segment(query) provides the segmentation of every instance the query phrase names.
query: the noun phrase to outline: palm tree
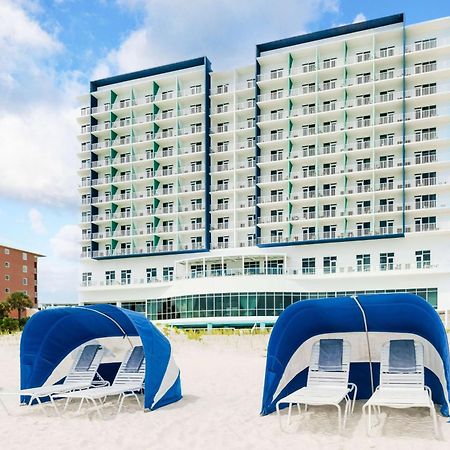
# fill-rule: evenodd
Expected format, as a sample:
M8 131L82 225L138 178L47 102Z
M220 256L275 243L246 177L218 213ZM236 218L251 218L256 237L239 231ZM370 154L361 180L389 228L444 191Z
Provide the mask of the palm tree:
M7 316L10 310L10 308L9 304L5 301L6 302L0 302L0 319L2 319Z
M7 297L5 302L9 310L17 310L18 316L19 321L20 321L22 313L25 309L33 307L33 303L27 295L22 292L18 291L12 293Z

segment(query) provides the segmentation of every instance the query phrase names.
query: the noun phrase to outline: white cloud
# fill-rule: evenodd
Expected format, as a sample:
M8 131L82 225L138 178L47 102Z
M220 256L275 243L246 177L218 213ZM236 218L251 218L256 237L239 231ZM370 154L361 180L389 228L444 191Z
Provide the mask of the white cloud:
M29 211L28 215L30 222L31 228L36 234L40 235L44 235L48 232L44 224L42 215L37 209L33 208L32 207Z
M212 1L208 0L174 0L170 2L163 0L116 0L120 6L137 11L143 17L141 26L124 38L118 48L110 52L106 58L100 61L94 73L99 78L127 71L131 71L200 56L208 56L212 61L214 70L218 70L252 64L254 60L255 44L304 33L312 23L326 13L337 14L339 10L339 0L286 0L281 2L254 0L241 1L219 0Z
M352 23L356 23L363 22L367 20L366 17L363 13L358 13L355 17Z
M78 225L66 224L61 227L50 240L50 245L51 251L48 256L39 260L38 275L39 302L44 303L57 303L76 302L79 281L80 231Z
M75 205L77 200L76 188L77 182L76 168L78 164L76 156L77 149L76 98L83 90L77 81L78 73L57 72L54 67L54 61L64 49L54 34L45 30L33 16L33 12L38 7L35 3L24 0L16 2L9 0L1 0L0 5L0 90L2 94L2 107L0 111L0 133L2 137L2 163L5 168L0 179L0 195L21 200L31 201L36 204L67 205Z
M40 258L38 264L38 298L40 303L65 303L77 301L77 291L79 284L79 269L78 264L56 263L49 258Z
M80 228L76 225L64 225L59 230L50 240L50 242L53 254L56 258L67 261L78 261L80 257L80 241L81 237Z

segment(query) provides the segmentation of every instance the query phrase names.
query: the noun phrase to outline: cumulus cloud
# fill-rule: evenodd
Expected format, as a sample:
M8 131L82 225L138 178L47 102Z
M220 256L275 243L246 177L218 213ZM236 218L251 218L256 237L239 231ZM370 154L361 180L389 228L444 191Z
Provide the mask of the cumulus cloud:
M325 14L337 14L339 10L339 0L285 0L281 8L278 2L255 0L248 0L244 2L224 0L193 0L188 2L184 0L174 0L170 2L163 0L116 0L121 7L138 11L142 18L140 27L127 35L118 48L111 51L104 59L99 62L94 74L99 78L126 71L131 71L153 66L205 55L211 59L214 70L218 70L252 64L254 60L255 44L306 32L311 24ZM264 26L254 26L254 24L264 24Z
M2 93L2 108L0 112L0 132L3 138L2 145L2 164L8 169L3 171L0 180L0 195L41 204L64 205L75 205L77 200L76 188L77 180L76 172L77 162L76 154L78 147L76 136L76 98L81 92L77 73L58 72L54 66L54 60L64 49L55 34L45 30L33 16L35 4L24 0L19 1L3 0L0 4L0 89Z
M50 240L50 244L51 244L53 255L57 258L68 261L78 261L80 256L80 243L81 235L79 227L76 225L64 225L59 230Z
M39 259L38 282L38 287L39 291L38 296L40 303L77 303L77 292L79 284L79 279L80 231L78 225L66 224L61 227L50 239L51 252L47 257Z
M356 23L363 22L367 20L366 17L363 13L358 13L355 17L352 23Z
M37 209L33 208L32 207L29 211L28 215L30 222L31 228L36 234L40 235L44 235L48 232L44 224L42 215Z
M38 297L39 303L77 303L77 291L79 283L79 269L77 264L65 264L67 263L54 264L49 258L40 258L38 265Z

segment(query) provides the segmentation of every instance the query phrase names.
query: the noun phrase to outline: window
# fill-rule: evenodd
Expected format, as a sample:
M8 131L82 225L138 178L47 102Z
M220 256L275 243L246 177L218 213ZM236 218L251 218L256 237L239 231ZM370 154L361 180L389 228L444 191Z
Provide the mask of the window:
M338 256L327 256L329 257L324 257L323 262L323 269L325 274L336 273L337 257Z
M163 267L163 280L166 281L172 281L174 278L174 267L170 266L168 267Z
M5 255L9 255L10 254L10 250L8 248L4 248L4 253Z
M200 85L194 85L190 87L190 93L193 94L197 94L201 93L202 89L202 86Z
M227 93L229 89L229 84L222 84L217 86L217 94L220 94Z
M357 74L356 78L357 84L362 84L370 82L370 72L366 73Z
M424 118L435 117L437 114L436 105L432 105L428 106L425 106L417 108L415 108L415 119L420 119Z
M270 71L270 79L275 79L283 77L283 69L281 68L279 69L275 69Z
M423 194L425 195L415 196L415 209L421 209L432 208L436 207L436 194Z
M316 70L316 67L315 62L310 62L302 64L302 69L303 73L311 72Z
M415 252L417 268L421 269L422 268L429 268L431 265L431 251L429 250L420 250Z
M394 232L394 220L381 220L379 224L379 230L380 234L393 234Z
M305 274L314 274L315 272L315 258L313 257L311 258L302 258L302 273Z
M327 69L332 68L336 66L337 58L328 58L323 60L323 69Z
M429 61L421 63L415 64L414 67L414 72L415 74L426 73L437 70L437 64L435 60L433 61Z
M394 99L394 90L390 90L388 91L384 91L380 92L380 102L384 102L393 101Z
M437 87L436 83L429 83L431 84L427 84L419 85L415 86L415 96L431 95L436 93L437 89Z
M27 253L23 252L22 255L22 257L23 261L27 261L28 257Z
M436 47L437 42L436 38L429 38L431 39L427 39L416 41L415 40L414 46L414 50L417 51L425 50Z
M115 282L115 271L113 270L109 270L111 271L105 271L105 284L108 285L113 285Z
M370 269L371 259L370 254L361 254L356 256L357 270L359 272L366 271L370 271Z
M91 284L92 278L92 272L86 272L82 273L82 282L83 286L88 286Z
M356 55L357 62L361 62L370 60L371 54L371 52L369 51L365 51L363 52L358 52Z
M228 248L229 246L229 236L219 236L218 239L218 248Z
M6 261L4 264L5 269L6 268L9 268L10 267L10 263Z
M384 271L389 270L393 270L394 268L394 253L381 253L380 256L380 270Z
M146 271L146 282L149 283L156 281L157 281L157 269L155 268L147 268Z
M436 130L436 128L428 128L424 129L414 130L415 140L415 142L426 141L436 139L437 135Z
M27 273L28 271L28 267L25 265L23 265L22 270L23 273Z
M380 70L380 80L394 79L394 68L389 68L387 69Z
M416 218L414 219L415 229L416 232L425 231L432 231L437 229L436 222L436 218L435 216L432 216L428 217L424 217Z
M395 47L393 46L388 46L390 47L385 47L380 49L380 58L382 58L392 56L394 55L394 51Z
M358 95L356 98L357 102L357 106L367 105L370 104L371 100L371 95L369 94L366 94L362 95Z
M22 283L24 286L28 285L28 279L27 278L23 278Z
M283 238L283 230L271 230L270 235L270 242L273 243L281 242Z
M10 279L10 275L5 275L5 281L9 281Z
M121 270L121 283L122 285L127 284L131 284L131 270Z

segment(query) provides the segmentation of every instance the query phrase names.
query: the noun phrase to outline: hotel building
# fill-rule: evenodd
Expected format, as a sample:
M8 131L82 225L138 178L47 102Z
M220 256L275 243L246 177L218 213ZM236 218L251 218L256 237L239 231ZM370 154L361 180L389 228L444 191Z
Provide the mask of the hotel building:
M0 245L0 302L4 301L11 293L18 292L22 292L26 294L33 303L36 308L38 304L38 290L37 286L38 280L38 258L44 256L39 254L2 245Z
M440 310L450 310L450 121L450 17L406 26L402 14L257 45L256 60L250 66L214 73L206 57L91 82L90 93L82 98L80 146L82 253L81 305L106 302L144 312L151 320L187 326L272 325L281 311L293 302L307 298L377 292L415 292Z

